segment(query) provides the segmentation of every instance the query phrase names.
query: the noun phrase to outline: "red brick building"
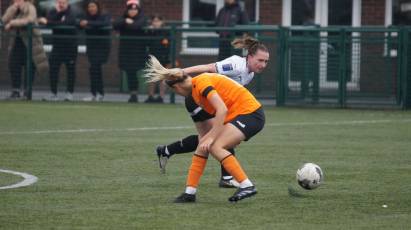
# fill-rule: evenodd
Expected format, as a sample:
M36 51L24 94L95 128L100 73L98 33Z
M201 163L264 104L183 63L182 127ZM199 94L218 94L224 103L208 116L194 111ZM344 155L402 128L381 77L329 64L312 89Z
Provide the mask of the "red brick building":
M409 0L343 0L339 1L321 0L244 0L242 5L252 7L257 20L262 24L286 25L290 25L292 15L294 11L300 12L301 8L313 8L308 10L315 16L315 21L323 25L330 25L327 21L328 15L333 11L332 7L339 7L332 2L343 2L342 5L352 13L345 12L345 16L352 17L352 24L363 25L388 25L393 23L393 17L395 18L396 11L401 11L401 4L409 4ZM223 5L223 0L208 0L204 1L198 0L141 0L142 4L147 15L158 13L165 16L167 20L185 20L190 19L183 14L189 11L190 4L200 2L204 2L217 9ZM113 16L118 16L123 12L125 1L119 0L101 0L107 11L111 12ZM6 8L10 4L11 0L0 0L1 13L3 13ZM41 0L37 2L52 2L55 0L49 0L43 1ZM403 10L409 9L404 5Z
M240 0L241 5L245 8L251 20L261 24L289 26L313 24L324 26L342 25L355 27L376 25L383 26L403 24L409 22L404 15L411 11L411 0L340 0L336 1L332 0ZM140 0L146 16L156 13L163 15L168 20L184 21L201 20L213 20L217 11L224 5L224 0ZM216 53L211 51L201 54L182 48L178 54L179 58L183 59L185 66L197 63L205 63L215 61ZM119 85L120 74L117 68L116 58L117 54L117 45L114 41L111 54L112 58L106 68L106 84L113 86ZM106 10L116 17L122 14L125 8L125 0L101 0ZM353 69L358 67L357 76L353 73L353 86L359 88L359 84L367 77L360 80L355 78L362 74L372 75L376 72L364 67L352 66ZM371 51L377 53L384 53L384 46L381 45L373 47L366 47L362 48L362 53L357 54L352 50L352 60L362 57L365 51ZM87 72L85 68L78 70L80 78L78 84L87 84ZM0 0L1 13L3 12L9 4L11 0ZM5 68L1 68L2 76L0 82L7 81L4 76ZM2 52L0 63L4 66L5 62L4 52ZM84 55L79 55L80 63L86 63ZM373 89L380 87L368 83L363 85L370 86ZM39 1L52 5L54 0ZM374 62L376 66L385 59L381 58ZM71 1L81 5L82 1L78 0ZM272 75L275 70L272 69L269 73ZM273 80L271 75L266 78ZM41 84L42 80L36 80ZM360 86L365 90L365 86Z

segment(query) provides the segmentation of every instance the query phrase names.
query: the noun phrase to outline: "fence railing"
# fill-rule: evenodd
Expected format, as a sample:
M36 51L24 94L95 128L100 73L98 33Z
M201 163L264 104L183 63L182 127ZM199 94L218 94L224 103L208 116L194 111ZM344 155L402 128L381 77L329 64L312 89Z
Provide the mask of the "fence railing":
M401 95L406 95L406 91L400 88L406 78L405 74L398 71L405 66L400 59L407 56L406 51L402 46L401 33L407 33L407 29L369 27L357 28L347 27L311 28L300 28L284 28L284 51L282 55L286 60L284 74L280 75L283 87L278 99L279 104L286 104L292 102L309 104L328 103L336 104L340 107L368 104L373 105L400 105L404 102Z
M137 84L137 90L141 95L147 92L141 70L149 52L161 56L165 65L182 67L215 62L222 51L219 45L222 40L228 42L238 35L248 33L267 45L270 51L270 62L267 68L262 74L258 74L248 87L257 97L275 100L277 106L300 105L330 105L340 107L384 107L411 108L411 102L411 52L409 43L411 32L411 27L283 27L265 25L254 25L225 28L193 23L188 27L181 22L173 22L163 29L151 31L147 30L145 35L138 36L120 37L114 32L109 36L88 36L79 29L75 35L52 35L49 28L35 27L43 31L42 36L50 67L55 71L56 62L66 65L66 70L70 68L70 59L74 60L75 81L67 80L69 71L60 71L57 81L64 80L59 89L68 84L75 84L75 94L84 93L103 84L106 92L123 93L130 89L130 84ZM0 98L6 98L11 85L17 86L16 79L10 78L12 61L9 56L9 41L17 38L13 34L2 30L1 35L0 64ZM24 63L16 63L25 68L26 77L24 89L28 98L41 92L48 92L52 81L49 77L37 76L33 79L32 63L33 49L25 49ZM56 49L64 50L64 43L68 44L74 41L76 49L75 57L68 59L55 56L51 50ZM27 38L23 39L23 44L33 48L33 29L27 29ZM226 54L245 55L244 51L226 46ZM103 79L97 80L90 76L97 73L102 70ZM223 39L217 35L220 31L233 35ZM93 64L97 63L100 69L92 69ZM170 101L175 102L174 94L170 94ZM164 38L168 44L162 44Z

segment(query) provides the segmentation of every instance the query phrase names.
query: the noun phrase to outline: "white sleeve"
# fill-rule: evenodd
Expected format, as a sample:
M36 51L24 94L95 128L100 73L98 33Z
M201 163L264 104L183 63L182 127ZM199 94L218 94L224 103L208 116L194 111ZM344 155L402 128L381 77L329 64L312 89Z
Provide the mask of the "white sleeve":
M233 56L218 62L216 62L216 67L217 73L224 75L225 75L231 78L235 77L240 73L241 65L242 64L241 61L242 58L237 56Z
M254 73L250 73L252 74L249 74L245 77L244 78L242 83L244 84L242 85L247 85L251 82L254 77Z

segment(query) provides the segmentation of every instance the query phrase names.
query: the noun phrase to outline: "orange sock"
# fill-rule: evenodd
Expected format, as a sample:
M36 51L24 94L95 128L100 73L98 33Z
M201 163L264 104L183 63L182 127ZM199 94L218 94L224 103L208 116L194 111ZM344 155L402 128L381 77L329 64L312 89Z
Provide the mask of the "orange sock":
M241 166L235 157L236 156L230 155L229 156L222 160L221 163L226 170L231 175L239 182L241 183L242 182L248 178Z
M205 168L207 162L207 158L205 157L199 156L194 154L192 158L192 163L189 169L188 175L186 183L186 186L197 188L198 185L201 177Z

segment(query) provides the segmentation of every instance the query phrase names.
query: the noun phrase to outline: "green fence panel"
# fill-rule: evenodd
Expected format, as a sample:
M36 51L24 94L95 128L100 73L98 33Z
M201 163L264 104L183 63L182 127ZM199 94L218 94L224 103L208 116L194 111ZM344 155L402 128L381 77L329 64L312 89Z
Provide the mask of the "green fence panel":
M403 90L403 108L406 109L411 109L411 43L410 45L411 37L411 28L407 27L409 28L405 28L401 31L402 33L402 52L401 57L402 55L401 70L402 79L403 86L401 87L405 90Z
M399 106L401 88L398 86L402 83L398 77L399 63L398 57L399 37L392 35L398 33L398 28L365 27L361 28L343 27L312 28L306 27L291 27L288 40L289 47L285 57L290 60L287 67L286 80L287 89L285 104L310 105L317 104L341 107L348 107L389 106L394 108Z
M280 60L277 54L278 49L280 48L279 29L277 26L240 26L235 28L213 27L189 27L191 28L179 27L176 28L176 59L181 66L184 67L195 65L213 63L219 61L219 42L226 42L225 56L237 55L242 56L247 54L243 50L231 48L230 44L234 37L228 38L220 38L216 32L226 30L231 33L241 36L244 31L256 38L268 47L270 54L270 58L269 65L263 73L255 75L254 80L246 87L259 98L264 99L273 99L276 97L277 77L278 60Z
M235 36L228 38L220 38L218 32L225 31L237 36L246 32L262 41L270 49L270 61L266 70L260 74L256 74L255 79L246 87L259 98L275 100L277 106L298 105L329 105L339 107L373 107L377 106L409 109L411 105L410 46L410 27L314 27L310 26L294 27L282 27L266 25L254 25L231 27L213 27L203 22L183 22L173 21L164 30L169 41L168 56L172 67L185 67L219 61L219 44L224 41L229 44ZM105 93L116 95L118 101L127 101L129 85L129 78L121 63L140 60L131 65L139 66L135 72L128 74L134 77L138 85L137 91L143 95L148 94L142 69L150 51L150 44L160 42L162 37L152 33L142 36L120 37L110 28L104 28L111 33L107 36L88 36L80 29L76 35L66 35L65 38L78 42L75 63L75 100L80 100L90 94L91 86L96 84L90 77L91 69L89 53L92 48L88 47L96 44L105 43L109 45L109 51L95 49L97 58L107 55L101 67ZM27 49L25 71L27 75L20 91L26 91L27 98L40 99L50 93L50 78L43 76L30 76L32 49ZM1 43L0 64L6 68L1 68L0 87L0 98L6 99L10 94L12 81L8 67L8 40L13 34L2 30ZM52 61L53 39L62 39L61 35L53 35L50 28L41 27L45 51ZM66 70L67 66L61 64L58 80L58 93L63 95L68 83ZM134 44L142 44L140 48L121 51L120 44L125 41ZM243 50L236 50L227 45L226 55L247 55ZM183 99L168 91L169 102L174 103ZM32 47L32 34L27 44ZM95 43L86 43L94 38Z

